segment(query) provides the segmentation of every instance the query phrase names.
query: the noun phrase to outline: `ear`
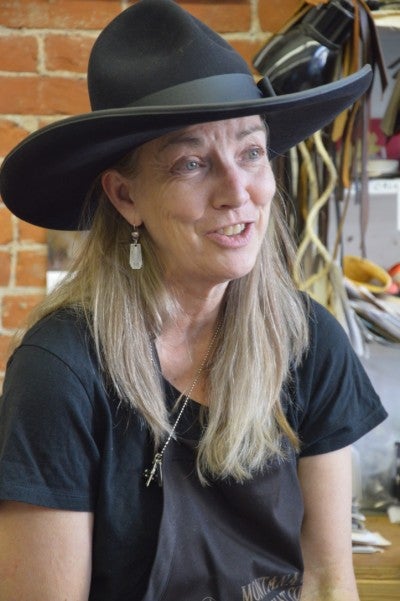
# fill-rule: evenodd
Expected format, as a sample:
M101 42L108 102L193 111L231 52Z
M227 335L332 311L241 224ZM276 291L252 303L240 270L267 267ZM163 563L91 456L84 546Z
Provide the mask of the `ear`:
M103 189L110 201L116 209L132 226L134 225L138 226L142 224L142 220L136 208L135 203L132 197L132 183L130 179L124 176L115 169L111 169L104 172L101 177L101 181Z

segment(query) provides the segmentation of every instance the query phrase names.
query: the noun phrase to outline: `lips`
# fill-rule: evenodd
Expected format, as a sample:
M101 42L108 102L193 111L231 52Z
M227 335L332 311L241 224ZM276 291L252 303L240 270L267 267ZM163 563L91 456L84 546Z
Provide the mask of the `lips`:
M206 233L207 238L211 240L222 248L233 249L247 246L253 238L254 235L255 225L253 221L248 221L225 226Z

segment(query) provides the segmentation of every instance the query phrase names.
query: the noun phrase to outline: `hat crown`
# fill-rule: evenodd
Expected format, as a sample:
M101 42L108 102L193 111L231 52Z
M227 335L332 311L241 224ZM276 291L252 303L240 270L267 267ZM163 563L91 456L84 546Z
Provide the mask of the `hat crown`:
M93 110L52 123L29 135L6 156L0 168L0 190L3 202L18 217L41 227L65 230L88 227L97 207L96 195L88 196L94 181L102 171L115 164L129 152L152 139L194 124L255 115L263 115L269 127L269 149L271 156L285 151L327 124L366 90L372 78L371 69L365 67L357 73L337 82L306 91L271 97L271 91L267 85L258 86L244 60L225 40L171 0L141 0L122 12L103 30L93 48L88 68L88 85ZM81 220L84 205L86 222Z
M92 110L99 110L140 105L141 99L178 85L231 73L252 75L246 63L234 49L221 37L189 13L170 0L141 0L121 13L102 31L92 49L88 70L88 88Z

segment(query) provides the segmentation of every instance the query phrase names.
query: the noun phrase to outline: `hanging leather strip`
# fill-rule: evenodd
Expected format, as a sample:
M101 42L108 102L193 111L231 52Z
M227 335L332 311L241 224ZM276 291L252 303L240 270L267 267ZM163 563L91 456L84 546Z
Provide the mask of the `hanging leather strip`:
M357 0L353 0L354 13L353 30L353 36L352 40L353 44L352 58L352 62L351 66L352 72L356 72L359 68L360 46L360 36L359 38L360 30L360 14L359 5Z
M368 155L368 135L370 111L369 110L370 105L371 89L369 89L361 103L360 118L359 142L360 162L360 248L362 257L366 257L366 234L369 218L369 202L368 179L367 169ZM373 32L376 32L374 23L371 18L368 6L366 10L360 9L360 34L363 42L362 53L362 60L364 64L373 60L375 65L379 63L382 58L381 54L376 55L376 44L373 44ZM387 84L387 78L384 83ZM384 68L385 76L386 72Z
M368 28L369 37L369 44L370 52L367 58L370 63L374 68L376 65L379 71L382 90L384 92L388 84L388 78L382 50L377 31L376 25L371 12L365 0L357 0L363 8L363 13L366 18L365 24L361 27ZM361 31L361 35L366 32Z

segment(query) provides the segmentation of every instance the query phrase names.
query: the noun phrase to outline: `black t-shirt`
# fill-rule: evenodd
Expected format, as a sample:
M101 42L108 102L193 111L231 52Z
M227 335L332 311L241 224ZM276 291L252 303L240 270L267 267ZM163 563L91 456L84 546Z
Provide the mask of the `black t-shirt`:
M42 320L30 330L9 361L0 406L0 499L13 500L66 510L93 511L95 515L91 601L140 601L144 595L155 552L162 507L162 489L157 486L144 487L143 471L152 463L153 449L146 425L140 417L105 388L89 334L84 322L71 311L61 311ZM299 435L302 445L301 456L313 455L332 451L352 443L383 420L386 414L344 332L334 318L318 304L313 303L310 318L311 345L301 366L293 371L293 377L287 388L287 414L289 422ZM180 427L184 432L196 418L199 406L193 401L183 415ZM166 403L171 406L179 393L165 381Z

